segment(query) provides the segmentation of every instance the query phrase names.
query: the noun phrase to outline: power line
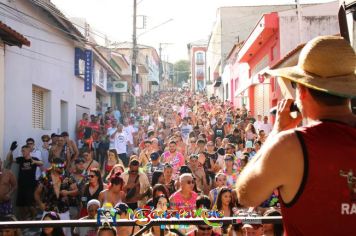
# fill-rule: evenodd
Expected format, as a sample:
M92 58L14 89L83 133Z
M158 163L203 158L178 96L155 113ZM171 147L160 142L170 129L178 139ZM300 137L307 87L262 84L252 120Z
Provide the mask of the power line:
M18 20L19 16L12 12L0 6L0 10L1 9L17 17L17 18L14 17L3 12L1 13L0 11L0 15L2 15L17 22L24 24L42 31L52 35L54 34L61 37L63 36L62 34L55 32L48 31L48 30L33 24L26 19L26 22L23 18L19 19ZM57 29L67 35L72 36L75 38L78 38L84 41L84 42L93 46L101 46L101 45L87 41L87 39L71 33L62 29L62 28L56 26L40 20L16 9L14 9L0 2L0 5L3 5L17 11L17 12L22 14L25 16L38 22L53 28ZM36 37L32 36L28 36L38 40L46 42L55 44L64 45L57 42L50 41Z
M97 36L103 38L101 39L105 39L105 35L106 36L104 33L97 31L99 33L103 35L104 35L104 37L96 33L95 32L85 28L85 27L82 26L73 22L63 15L54 11L55 10L51 9L52 7L49 3L38 0L32 0L32 1L41 6L45 8L52 13L57 16L61 18L66 21L68 21L75 26L81 28L85 30L87 30Z
M78 38L84 40L82 41L87 41L85 38L78 35L73 34L61 28L40 20L27 14L23 12L8 6L8 5L5 4L0 2L0 5L3 5L20 13L31 19L36 20L36 21L48 26L52 27L59 30L60 31L66 34L67 35L75 37L73 38ZM23 23L27 23L27 25L31 26L40 30L48 33L52 34L54 33L47 30L37 26L35 26L26 21L27 22L19 21L16 19L18 22ZM11 14L13 14L13 13L1 7L0 8L7 12ZM54 34L61 35L57 33L56 33Z
M23 34L24 36L35 39L36 40L52 44L61 45L59 46L69 47L68 45L64 44L58 42L50 41L36 37L31 35L25 34Z
M148 30L143 32L136 37L139 37L157 28L167 23L168 23L174 19L171 18L166 21L156 26L155 26Z
M26 55L13 51L9 49L6 49L6 52L10 52L11 53L16 54L23 57L36 61L40 61L45 63L50 64L52 65L61 67L66 68L73 67L71 66L66 66L58 64L53 63L45 60L40 59Z
M59 58L53 57L46 54L45 54L31 50L26 48L22 48L22 50L28 51L42 56L55 60L66 63L72 65L73 65L73 62L66 61Z

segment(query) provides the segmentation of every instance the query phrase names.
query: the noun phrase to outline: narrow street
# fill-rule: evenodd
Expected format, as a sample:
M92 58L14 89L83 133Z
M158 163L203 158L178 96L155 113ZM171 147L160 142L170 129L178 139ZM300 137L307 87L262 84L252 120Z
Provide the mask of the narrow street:
M257 0L246 2L242 0L196 0L192 1L138 0L125 1L0 0L0 169L0 235L48 236L167 235L210 236L229 235L355 235L356 210L356 129L356 90L355 17L356 1L304 0L272 0L267 3Z

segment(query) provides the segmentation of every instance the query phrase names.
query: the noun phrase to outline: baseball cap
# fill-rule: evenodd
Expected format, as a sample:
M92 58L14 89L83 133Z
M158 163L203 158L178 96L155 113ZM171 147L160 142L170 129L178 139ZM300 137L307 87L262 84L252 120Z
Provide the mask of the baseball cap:
M127 213L127 212L129 208L129 207L126 203L122 203L121 201L121 203L117 203L114 208L114 209L118 211L116 212L120 215L123 213Z
M157 160L160 156L158 152L155 152L151 153L150 157L152 161L153 160Z
M192 173L192 172L188 166L184 165L182 166L181 166L179 171L180 175L184 174L185 173Z

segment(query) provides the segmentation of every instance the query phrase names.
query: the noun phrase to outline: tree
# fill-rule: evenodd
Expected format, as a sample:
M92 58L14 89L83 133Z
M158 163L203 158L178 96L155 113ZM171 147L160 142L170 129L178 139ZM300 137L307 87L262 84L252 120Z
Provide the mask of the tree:
M180 87L184 83L188 81L190 73L190 64L188 60L180 60L174 64L174 80L173 82L174 86Z

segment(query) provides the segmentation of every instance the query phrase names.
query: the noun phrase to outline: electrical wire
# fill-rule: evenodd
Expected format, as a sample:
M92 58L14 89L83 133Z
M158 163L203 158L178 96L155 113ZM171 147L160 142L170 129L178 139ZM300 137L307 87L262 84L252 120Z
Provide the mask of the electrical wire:
M83 37L76 34L71 33L63 29L52 24L48 23L29 15L6 4L0 2L0 5L2 5L12 10L38 22L51 27L55 28L69 36L71 36L74 38L78 38L86 43L91 45L94 46L102 46L102 45L95 43L87 41L87 39ZM29 22L28 21L24 22L23 19L20 20L12 18L14 20L21 23L25 23L26 24L26 25L31 26L40 30L46 32L50 34L54 34L53 33L47 30L34 25ZM54 12L51 13L58 15L57 16L61 17L65 20L71 22L74 26L75 24L63 16L61 16ZM18 17L19 16L15 14L4 8L0 6L0 9L2 9L5 11ZM55 33L57 35L62 36L61 34ZM100 37L104 39L106 38L102 37ZM47 9L48 10L50 11L51 10ZM91 31L90 31L88 32L93 32Z
M66 47L70 47L68 45L64 44L58 42L50 41L36 37L31 35L26 34L22 34L25 36L39 41L44 42L51 44L54 44Z
M30 49L24 48L21 49L27 51L34 53L35 54L36 54L49 58L55 60L65 63L72 65L73 65L73 62L66 61L59 58L53 57L54 56L49 56L49 55L34 51Z
M53 11L55 10L51 8L54 7L56 7L52 2L53 6L52 6L48 3L43 1L37 0L30 0L32 1L36 4L37 4L45 8L52 13L57 16L61 18L66 21L68 21L75 26L83 29L86 30L86 28L69 20L65 15L61 14L61 12L62 11L58 10L60 12ZM87 29L88 31L97 36L103 39L107 39L104 37L107 36L103 33L97 30L96 31L96 32L92 30L92 31L89 29ZM99 33L96 33L97 32ZM99 35L100 34L102 35Z
M85 38L78 35L73 34L61 28L40 20L35 18L35 17L30 16L23 12L19 11L22 14L26 16L43 24L54 28L57 29L67 35L71 36L75 38L78 38L84 41L84 42L87 41ZM30 24L27 20L26 22L18 20L17 18L12 18L12 19L21 23L24 23L35 28L48 33L62 36L62 35L56 32L51 32L38 26L37 26ZM7 12L11 14L12 13L5 9L0 6L0 9L2 9ZM7 5L0 2L0 5L4 5L7 6Z
M9 52L23 57L36 61L40 61L45 63L53 65L59 67L57 66L64 68L72 68L72 66L66 66L58 64L53 63L48 61L33 57L19 53L9 49L5 49L7 50L4 52Z

